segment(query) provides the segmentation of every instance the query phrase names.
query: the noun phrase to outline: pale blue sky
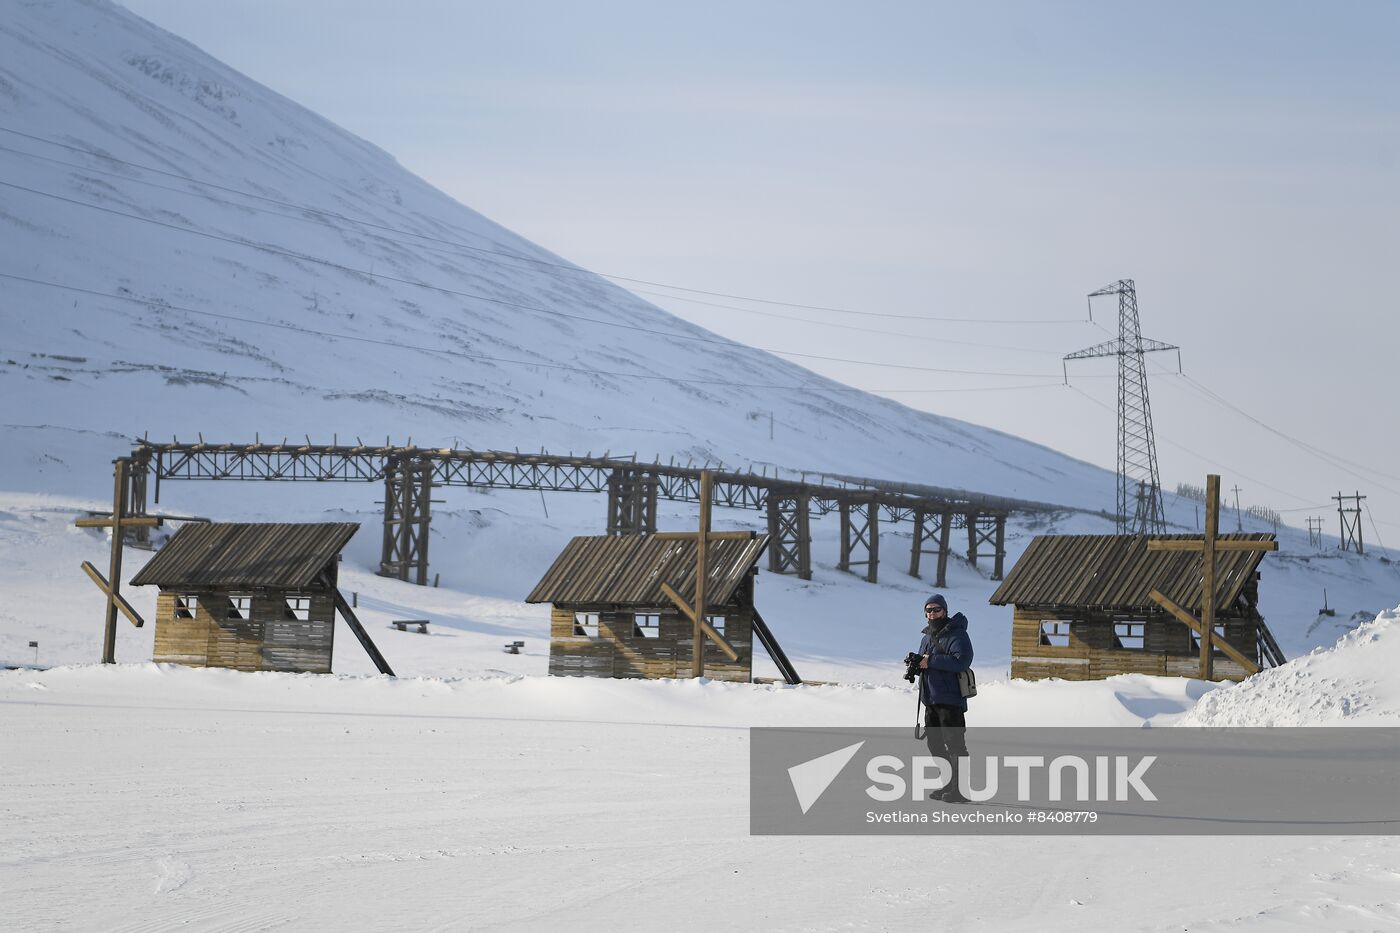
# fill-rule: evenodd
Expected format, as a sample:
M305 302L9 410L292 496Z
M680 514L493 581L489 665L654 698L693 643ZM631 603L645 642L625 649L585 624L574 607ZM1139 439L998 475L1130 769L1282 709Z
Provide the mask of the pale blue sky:
M1273 427L1370 468L1320 460L1220 406L1174 375L1155 379L1152 396L1165 486L1201 481L1210 468L1242 487L1241 500L1283 510L1323 504L1340 488L1367 492L1382 538L1400 545L1400 441L1390 360L1400 348L1389 274L1400 245L1400 3L871 3L512 3L127 0L126 6L374 143L456 198L569 259L596 270L726 292L860 310L987 319L1081 317L1085 293L1122 276L1137 279L1145 334L1181 345L1187 373ZM912 339L781 320L682 301L655 299L677 313L749 343L865 360L1059 375L1059 356L1108 337L1091 326L957 325L850 317L754 304L760 310L920 337ZM803 361L854 386L934 392L897 394L905 403L985 423L1113 468L1114 417L1072 389L960 392L1042 380L939 376ZM1076 365L1071 381L1110 408L1115 402L1112 361ZM1113 329L1107 301L1095 318Z

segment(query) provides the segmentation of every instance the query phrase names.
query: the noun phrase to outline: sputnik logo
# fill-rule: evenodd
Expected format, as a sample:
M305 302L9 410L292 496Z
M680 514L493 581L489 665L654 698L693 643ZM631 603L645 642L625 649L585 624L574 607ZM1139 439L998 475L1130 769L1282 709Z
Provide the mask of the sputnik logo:
M807 813L866 742L862 741L791 767L787 771L803 814Z

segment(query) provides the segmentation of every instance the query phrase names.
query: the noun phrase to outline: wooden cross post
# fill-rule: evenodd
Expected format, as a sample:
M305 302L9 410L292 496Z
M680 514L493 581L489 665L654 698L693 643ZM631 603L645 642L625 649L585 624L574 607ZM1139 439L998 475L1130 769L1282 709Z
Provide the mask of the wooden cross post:
M1213 636L1215 613L1216 554L1220 551L1277 551L1277 543L1273 541L1218 541L1220 476L1209 473L1206 488L1206 521L1203 539L1148 540L1148 551L1197 551L1202 553L1202 601L1201 620L1196 619L1155 588L1151 593L1151 598L1198 634L1200 646L1200 678L1207 680L1213 679ZM1222 639L1220 650L1252 674L1260 670L1259 665Z
M125 615L135 627L142 627L145 621L120 594L120 584L124 528L159 527L163 519L146 516L128 516L124 514L130 477L127 472L128 459L117 459L115 463L115 483L113 509L110 518L88 518L76 520L75 525L80 528L109 527L112 531L111 555L107 579L88 561L82 562L82 568L107 597L107 605L102 664L115 664L115 643L118 612Z
M712 489L712 474L707 470L700 472L700 521L698 533L686 532L659 532L654 536L661 539L695 539L697 546L697 562L695 582L695 606L691 606L666 582L661 582L661 591L693 622L693 640L692 677L701 677L704 673L704 660L703 653L705 638L712 640L731 661L738 661L738 652L707 621L705 612L707 572L706 560L708 542L713 540L752 539L752 532L711 532L710 527Z

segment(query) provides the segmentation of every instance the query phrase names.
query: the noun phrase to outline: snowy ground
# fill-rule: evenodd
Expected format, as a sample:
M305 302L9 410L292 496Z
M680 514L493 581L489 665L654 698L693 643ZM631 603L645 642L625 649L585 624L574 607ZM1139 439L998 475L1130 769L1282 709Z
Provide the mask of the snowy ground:
M1400 846L1391 838L777 838L748 836L747 724L884 724L907 716L908 694L889 688L774 688L710 683L593 681L501 676L455 681L303 676L163 668L148 664L0 673L0 739L9 751L0 762L0 893L6 906L0 927L16 930L526 929L725 928L881 930L935 924L956 929L1393 929L1400 925ZM993 685L977 705L980 721L1057 721L1072 713L1115 725L1148 713L1164 724L1191 703L1192 682L1123 677L1102 684Z
M250 674L151 665L149 632L121 624L117 667L82 664L97 652L101 599L75 569L81 559L101 561L105 540L69 527L79 503L55 497L13 495L0 507L7 654L24 653L13 641L40 632L41 660L70 662L50 670L0 671L0 930L528 929L645 927L881 930L936 924L957 929L1400 929L1400 844L1386 837L776 838L748 835L748 726L761 725L889 726L913 719L913 695L876 661L907 634L875 611L865 631L822 612L803 633L802 599L886 608L921 599L922 584L871 586L823 571L809 598L789 581L762 574L759 593L773 599L802 667L838 676L839 686L798 688L683 681L637 682L544 677L543 613L516 600L534 571L514 567L532 549L504 516L482 521L477 534L499 550L488 595L417 588L375 577L365 568L374 546L360 541L347 557L345 579L383 651L406 677L375 677L347 632L337 636L337 676ZM1009 682L995 673L1000 649L989 631L980 633L990 661L973 711L976 724L1102 725L1392 723L1400 719L1400 693L1389 674L1400 662L1400 616L1384 613L1338 643L1237 687L1135 675L1095 683ZM389 631L389 617L433 617L435 635ZM957 592L969 604L991 584L964 567ZM521 634L530 646L519 658L501 652L501 643ZM139 608L149 611L152 595L133 589ZM554 506L553 521L567 523L568 507ZM129 551L128 577L144 556Z

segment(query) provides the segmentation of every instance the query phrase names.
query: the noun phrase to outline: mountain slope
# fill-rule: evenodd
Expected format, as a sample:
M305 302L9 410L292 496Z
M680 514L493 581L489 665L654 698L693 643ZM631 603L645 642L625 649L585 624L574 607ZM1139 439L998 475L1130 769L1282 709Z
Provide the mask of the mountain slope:
M23 400L24 414L6 421L123 433L242 440L262 436L414 437L419 443L625 452L860 474L1101 509L1113 477L1101 470L999 432L923 413L846 388L774 356L707 333L523 240L435 190L377 149L104 0L24 4L0 31L0 229L6 229L7 361L0 366L0 391Z

